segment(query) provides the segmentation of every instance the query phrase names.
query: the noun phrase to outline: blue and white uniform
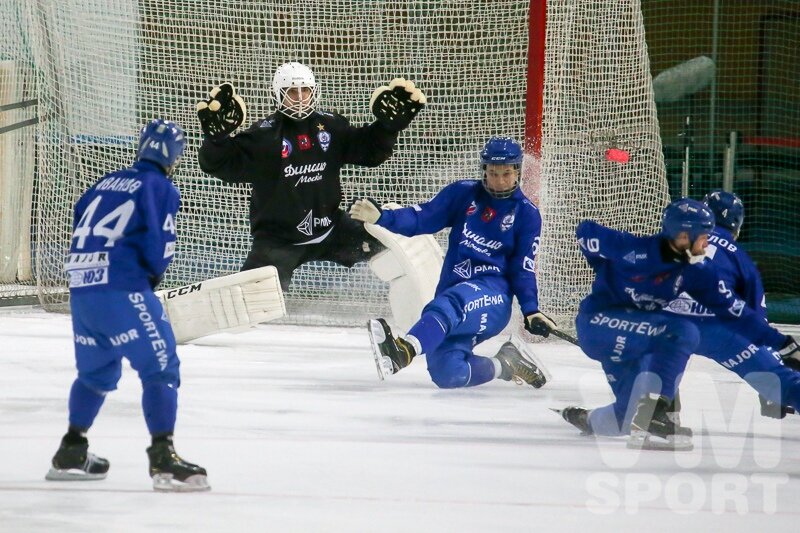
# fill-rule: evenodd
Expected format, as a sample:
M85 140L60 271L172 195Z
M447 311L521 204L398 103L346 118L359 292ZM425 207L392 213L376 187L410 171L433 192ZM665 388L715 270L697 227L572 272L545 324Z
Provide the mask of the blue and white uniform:
M447 227L451 228L447 252L434 298L423 310L421 318L408 333L419 341L426 356L429 372L436 386L447 388L479 385L495 378L495 366L491 359L474 355L472 350L475 345L498 334L510 320L512 297L517 297L524 315L538 311L538 293L534 264L541 231L541 218L538 210L518 188L508 198L498 198L488 193L480 180L464 180L450 184L428 202L397 210L384 210L377 224L391 231L407 236L435 233Z
M778 345L765 343L763 338L749 328L741 327L732 332L724 319L716 316L714 312L699 303L687 293L682 293L670 303L667 310L690 319L700 330L700 341L694 353L711 358L737 374L768 400L783 405L790 405L800 412L800 373L785 366L776 352ZM764 290L759 272L746 252L736 244L733 234L725 228L717 226L709 238L709 245L706 251L707 260L719 276L719 283L746 303L746 308L766 324L767 320Z
M143 407L150 434L172 433L175 422L178 387L180 383L179 366L174 335L153 287L161 278L174 255L176 238L175 219L180 203L179 194L161 166L148 160L139 160L131 167L105 175L84 193L75 206L72 241L65 268L68 277L78 375L70 395L70 425L88 430L101 407L105 393L115 389L121 374L121 360L124 355L138 373L143 385Z
M641 237L610 229L592 221L582 221L575 230L581 250L596 276L590 293L581 303L576 322L579 343L585 354L601 363L617 400L611 405L590 411L589 422L595 434L606 435L628 434L638 398L653 391L669 398L674 397L678 382L690 355L696 351L701 341L699 329L691 320L667 312L663 309L681 293L686 293L719 316L719 324L730 331L749 330L755 343L779 347L786 338L765 322L760 314L750 309L746 303L717 278L716 272L707 262L690 264L683 258L676 258L668 252L668 241L663 234Z

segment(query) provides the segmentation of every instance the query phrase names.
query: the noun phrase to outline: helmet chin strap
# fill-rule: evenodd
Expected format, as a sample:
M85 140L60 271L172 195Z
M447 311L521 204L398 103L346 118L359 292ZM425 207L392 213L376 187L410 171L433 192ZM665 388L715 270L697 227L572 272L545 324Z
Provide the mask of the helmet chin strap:
M706 258L705 249L702 254L697 255L693 255L690 248L685 250L688 257L688 262L691 264L698 264L702 262Z

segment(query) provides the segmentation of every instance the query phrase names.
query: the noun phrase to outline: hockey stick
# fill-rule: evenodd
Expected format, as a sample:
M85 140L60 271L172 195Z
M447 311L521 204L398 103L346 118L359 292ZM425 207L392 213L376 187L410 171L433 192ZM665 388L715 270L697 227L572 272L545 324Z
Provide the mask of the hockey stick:
M578 340L574 337L562 331L553 329L549 332L557 337L570 343L577 346L580 346Z

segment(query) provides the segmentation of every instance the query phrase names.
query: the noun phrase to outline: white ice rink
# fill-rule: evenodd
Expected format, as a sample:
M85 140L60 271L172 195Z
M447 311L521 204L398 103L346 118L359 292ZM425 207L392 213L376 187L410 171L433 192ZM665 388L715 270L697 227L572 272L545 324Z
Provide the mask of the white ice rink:
M150 444L140 407L140 386L136 374L126 364L119 390L110 395L89 435L92 451L111 460L107 480L73 483L44 481L50 460L67 425L67 397L74 373L69 317L32 310L1 310L0 318L0 532L263 531L363 532L660 531L794 531L800 518L800 416L778 421L759 417L756 395L731 373L707 361L694 358L683 384L684 422L695 430L695 451L686 453L628 451L623 440L585 438L547 408L578 404L598 407L609 399L608 387L599 368L572 346L552 343L534 347L553 373L553 382L540 391L499 381L468 390L439 390L431 383L421 359L390 381L378 382L365 331L268 325L241 335L215 335L178 349L183 364L175 447L182 456L207 468L212 492L191 494L154 494L148 475L145 448ZM500 341L479 346L478 353L493 354Z

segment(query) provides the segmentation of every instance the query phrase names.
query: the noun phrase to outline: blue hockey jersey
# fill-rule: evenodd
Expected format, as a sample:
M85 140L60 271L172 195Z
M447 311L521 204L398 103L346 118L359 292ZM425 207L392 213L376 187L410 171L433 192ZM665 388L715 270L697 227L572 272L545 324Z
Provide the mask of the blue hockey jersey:
M749 331L751 340L770 346L781 347L786 337L767 324L762 315L750 308L718 274L709 261L692 265L682 261L665 262L662 256L661 249L663 237L659 235L641 237L607 228L595 222L586 220L577 225L576 234L581 250L596 275L591 292L581 303L581 312L594 312L613 307L630 307L650 311L657 311L667 308L671 301L684 292L728 324L732 329Z
M718 226L709 236L709 245L706 250L706 255L710 264L715 270L719 280L737 296L744 301L749 308L765 321L767 320L765 295L762 281L759 272L749 255L738 245L729 230ZM689 295L682 292L678 297L670 303L667 309L672 312L686 316L705 317L715 316L713 312L700 304Z
M480 180L462 180L448 185L428 202L396 210L384 210L378 222L380 226L399 234L410 236L435 233L446 227L452 228L436 294L463 281L485 276L494 276L505 278L525 314L538 310L538 293L534 263L540 240L541 218L538 210L518 188L510 198L498 199L487 193Z
M81 196L74 208L73 233L68 257L65 264L70 290L88 291L108 288L135 291L151 288L151 281L162 276L174 255L176 237L175 218L180 202L179 192L159 166L148 161L137 161L132 167L109 173L101 178Z

